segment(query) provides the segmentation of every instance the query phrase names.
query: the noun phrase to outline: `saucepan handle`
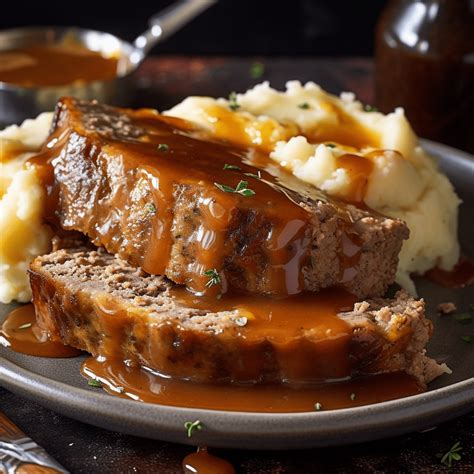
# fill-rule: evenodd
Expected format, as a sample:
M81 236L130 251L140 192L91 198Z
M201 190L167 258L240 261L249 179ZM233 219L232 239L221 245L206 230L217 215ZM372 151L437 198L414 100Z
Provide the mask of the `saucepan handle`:
M152 16L149 21L149 29L134 40L134 45L138 53L141 54L143 59L150 50L159 42L169 37L211 6L218 0L181 0L174 3L164 10Z

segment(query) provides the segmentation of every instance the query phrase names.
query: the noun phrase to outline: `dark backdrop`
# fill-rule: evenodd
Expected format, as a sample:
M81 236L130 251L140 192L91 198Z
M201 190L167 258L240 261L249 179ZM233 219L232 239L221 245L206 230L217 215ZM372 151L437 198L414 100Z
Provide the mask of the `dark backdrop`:
M220 0L217 4L177 34L156 48L154 52L177 54L291 55L372 55L374 25L386 0ZM147 18L172 2L161 0L150 1L136 0L125 0L106 1L94 0L30 1L8 1L8 13L0 14L0 29L29 25L66 25L87 27L113 33L125 39L131 40L146 28Z

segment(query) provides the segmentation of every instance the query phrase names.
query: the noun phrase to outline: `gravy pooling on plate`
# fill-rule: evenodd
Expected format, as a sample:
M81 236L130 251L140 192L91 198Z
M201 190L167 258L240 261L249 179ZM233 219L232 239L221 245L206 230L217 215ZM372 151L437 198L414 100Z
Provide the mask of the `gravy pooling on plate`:
M83 352L73 347L64 345L59 342L51 340L48 334L37 325L34 308L32 304L27 304L16 309L11 312L0 328L0 344L17 352L40 357L58 358L75 357Z
M132 111L64 97L58 105L51 136L40 154L29 160L28 165L36 169L50 195L46 211L52 224L84 233L97 245L104 245L111 255L118 253L127 263L152 275L163 275L195 292L176 286L165 289L178 307L158 307L155 318L141 320L146 296L157 297L157 292L135 294L137 305L122 302L115 291L102 291L112 297L100 305L85 282L92 279L92 273L72 284L67 270L53 273L69 257L47 260L55 252L36 259L31 266L35 305L41 310L38 320L52 338L86 349L96 356L83 363L82 374L101 383L108 392L137 400L177 406L261 412L297 412L341 408L383 401L419 393L427 382L445 370L438 365L434 377L422 370L414 376L415 366L434 363L422 352L431 332L431 323L424 318L424 309L415 300L397 295L383 313L377 299L351 311L355 299L336 288L332 301L328 292L307 294L302 280L307 263L321 264L310 252L322 243L313 236L334 237L334 265L326 263L319 270L328 274L337 266L338 280L329 286L343 286L354 278L361 261L373 276L388 261L392 268L381 273L393 282L397 255L406 233L400 232L389 256L384 253L389 239L383 230L406 229L405 225L360 207L373 166L371 160L347 152L337 157L338 165L354 179L348 202L326 196L315 188L305 185L256 147L234 145L199 132L188 121L160 115L148 109ZM201 368L207 363L204 345L187 345L188 340L209 342L233 355L230 372L223 370L223 359L211 360L209 374ZM242 281L243 274L257 282L265 270L269 294L287 298L262 300L263 290L245 293L235 284ZM173 254L170 249L177 241L184 242L180 255L197 248L192 265L166 273ZM88 250L68 267L77 270L82 262L116 275L120 283L120 263L107 271ZM197 320L209 318L210 323L200 332L176 317L180 307L199 311L190 315ZM317 225L310 205L320 208L331 203L342 223L322 228L331 210L326 209ZM233 327L214 325L216 319L237 310L246 322ZM6 320L11 340L20 339L14 314ZM382 231L364 242L359 235L380 223ZM177 194L195 190L187 205L177 207ZM147 330L163 326L177 331L168 337ZM177 233L174 218L184 208L184 227ZM165 368L180 367L188 371L167 372L155 367L166 358ZM230 227L229 222L240 212L245 225ZM257 357L248 357L244 349L259 343ZM236 260L229 263L230 244L237 244ZM363 293L367 298L384 292L373 287ZM326 378L315 372L319 364L328 369ZM367 257L362 255L371 244L377 250ZM170 356L161 358L162 347L170 347ZM83 196L98 196L92 207ZM101 185L101 189L88 193L87 186ZM265 233L262 243L255 237L262 228ZM159 320L159 316L170 310L169 320ZM204 374L211 380L190 381ZM421 357L415 365L411 358L414 353ZM296 348L290 344L303 333ZM398 359L408 362L402 367L397 366ZM144 273L138 276L142 283L148 276ZM237 275L235 283L225 275ZM154 346L153 336L163 344ZM225 333L222 339L208 337ZM257 219L264 214L269 221ZM148 239L144 247L136 247Z
M90 357L82 364L82 374L89 379L98 380L107 393L124 398L145 402L180 407L233 411L272 413L310 412L353 407L392 400L420 393L424 391L413 377L404 373L381 374L329 383L303 384L294 383L282 384L222 384L198 383L159 376L144 368L127 366L122 360L97 359Z

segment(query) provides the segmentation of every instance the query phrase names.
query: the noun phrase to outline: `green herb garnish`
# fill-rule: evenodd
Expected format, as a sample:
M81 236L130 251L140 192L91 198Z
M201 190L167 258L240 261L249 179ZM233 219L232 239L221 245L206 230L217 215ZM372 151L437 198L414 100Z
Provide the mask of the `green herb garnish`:
M460 447L460 442L456 442L450 449L450 450L443 454L444 453L437 453L436 455L440 460L441 463L446 466L450 468L451 468L453 461L458 461L461 459L461 455L459 453L462 449L461 445Z
M247 176L257 179L261 179L261 172L259 171L257 171L257 174L251 173L243 173Z
M305 110L309 109L310 107L309 103L305 102L304 102L300 104L298 104L298 106L299 108Z
M350 399L353 401L355 400L356 396L356 394L355 393L351 393L350 395Z
M221 283L221 278L217 270L215 269L210 269L204 272L205 277L206 276L210 278L206 284L206 287L210 287L215 285Z
M154 203L148 203L145 208L147 212L151 213L155 213L157 209Z
M472 317L469 313L465 312L467 313L462 313L456 314L453 316L455 320L462 324L467 324L471 322L472 321Z
M17 328L20 329L26 329L31 327L32 325L32 323L26 323L21 325Z
M189 421L184 423L184 426L187 431L187 436L190 438L195 430L201 430L202 428L202 424L199 420L195 420L197 421L191 422Z
M234 91L229 94L229 99L228 97L229 103L229 108L233 111L234 111L241 107L240 106L237 102L237 95L235 91Z
M167 152L169 150L169 146L168 145L164 143L160 143L157 148L158 148L159 151L163 152Z
M379 110L376 108L377 107L367 104L364 106L364 110L367 112L376 112Z
M314 407L316 411L319 411L323 409L321 408L323 408L321 403L317 402L318 403L315 403Z
M259 62L254 62L251 66L249 70L249 74L252 79L256 79L261 78L265 71L265 67L263 63Z
M331 148L336 148L336 145L332 143L329 143L325 145L328 147Z
M102 385L101 381L94 379L89 379L88 381L88 385L95 388L102 388Z
M227 164L224 164L223 170L241 170L241 168L239 166Z
M461 336L461 338L464 342L468 343L472 343L474 340L474 336L470 335L464 335L466 336Z
M241 180L237 185L235 189L230 186L218 183L214 183L215 186L220 190L224 192L231 193L235 193L240 194L246 197L252 196L256 193L251 189L248 188L248 183L247 181L243 181Z

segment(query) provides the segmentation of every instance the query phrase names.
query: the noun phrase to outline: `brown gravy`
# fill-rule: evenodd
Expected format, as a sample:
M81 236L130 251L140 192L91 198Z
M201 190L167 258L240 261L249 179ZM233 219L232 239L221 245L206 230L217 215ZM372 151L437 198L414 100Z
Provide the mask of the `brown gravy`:
M278 296L295 295L287 298L270 298L262 296L245 296L226 291L229 282L224 278L221 299L210 293L197 297L182 287L173 289L174 296L186 305L217 311L238 308L247 320L237 332L249 345L264 338L272 339L294 380L307 380L308 371L317 365L328 367L330 375L321 379L345 379L328 383L256 384L199 384L174 378L167 378L119 359L120 344L112 341L109 352L96 359L88 358L82 366L83 376L99 379L108 393L141 401L174 406L269 413L315 411L315 403L323 410L369 404L419 393L421 389L412 377L401 373L347 379L351 372L349 345L350 333L347 323L336 316L338 311L352 308L355 298L338 290L330 290L321 295L303 294L302 269L310 254L311 214L295 199L293 191L324 201L328 199L312 187L304 185L270 159L266 153L255 148L240 147L210 141L186 122L168 117L162 117L149 110L130 112L130 122L116 130L105 120L108 133L100 137L101 147L90 146L90 158L102 166L101 153L116 157L112 167L123 167L126 173L139 173L144 199L140 200L136 209L130 200L131 190L125 184L116 188L114 206L107 202L92 217L90 237L111 252L128 251L121 246L116 247L120 232L107 233L108 228L119 228L126 232L135 232L131 225L148 208L154 217L150 234L141 236L147 244L133 263L151 274L164 274L170 255L174 183L198 185L205 191L195 199L200 228L193 238L197 240L196 268L191 268L182 283L197 291L203 292L208 279L203 277L202 269L221 268L228 249L228 226L235 212L245 209L265 213L272 221L272 231L264 240L264 253L270 269L266 276ZM50 198L49 214L54 215L56 192L49 163L58 156L64 143L73 134L79 146L81 130L64 130L59 124L42 153L29 162L39 167ZM342 232L340 263L342 283L352 278L361 252L358 236L349 232ZM370 160L348 154L339 158L340 165L357 175L353 201L361 202L372 165ZM320 336L321 343L316 351L303 350L291 344L308 328ZM235 188L242 179L255 194L247 195L220 191L215 183ZM249 275L260 275L255 260L249 257L246 265ZM350 226L351 218L347 204L340 203L341 218ZM12 327L12 316L7 331L12 339L17 341L20 322ZM113 314L113 331L122 332L120 315ZM123 136L130 124L147 133ZM25 344L11 345L14 350L24 351ZM64 170L58 166L55 170L59 181ZM263 362L249 358L249 365ZM258 231L259 221L253 225ZM73 199L72 195L61 198Z
M103 80L111 80L116 77L118 60L113 57L106 58L99 53L78 45L37 45L14 50L0 52L0 81L25 87L61 86L79 81L84 82Z
M319 403L322 410L359 406L405 397L423 392L416 380L404 373L383 374L364 377L338 382L315 384L250 384L246 385L228 384L212 384L196 383L159 376L143 368L127 366L122 360L100 360L90 357L83 363L82 374L87 378L93 378L101 381L105 390L110 394L139 401L181 407L250 412L282 413L315 411L315 404Z
M206 447L199 447L197 451L186 456L182 462L182 467L185 474L235 474L235 469L229 462L223 459L209 453Z
M103 200L104 204L94 204L94 215L69 219L63 226L69 229L85 230L92 240L112 253L118 253L136 266L140 266L149 274L169 274L173 246L177 238L173 234L173 214L176 184L189 185L196 191L193 197L195 204L188 212L199 217L194 230L183 240L183 249L193 252L194 262L183 266L172 278L176 283L185 285L196 292L225 293L227 288L236 287L243 281L253 281L263 268L258 262L265 261L265 275L260 275L270 293L281 296L297 294L304 290L303 270L311 259L312 213L300 204L301 195L324 202L330 199L312 186L305 185L269 158L268 154L255 148L244 148L214 141L184 120L161 116L152 110L129 111L125 117L114 111L109 112L114 121L123 120L126 125L120 132L105 121L100 147L91 147L91 158L98 166L121 169L128 176L135 176L133 189L126 183L110 181L114 201ZM30 160L29 164L41 167L45 185L50 187L51 206L48 214L54 214L56 192L52 175L45 165L58 156L70 135L80 141L74 130L65 130L59 125L41 154ZM357 264L360 253L351 248L359 245L353 233L351 213L346 203L331 199L336 202L346 242L350 242L351 258L347 259L343 248L340 255L341 271L349 281L355 274L350 270ZM240 253L235 250L229 237L244 212L248 219L254 218L252 229L247 230L251 238ZM359 157L360 165L354 159L341 157L347 168L361 176L371 162ZM222 274L222 284L210 289L206 286L208 279L202 272L214 268ZM217 184L234 190L242 180L253 194L247 195L221 190ZM78 105L83 116L100 121L91 105ZM61 188L61 200L77 200L80 196L68 195L70 190ZM354 197L358 200L366 182L361 178ZM243 278L227 269L234 266L246 271ZM55 167L55 182L61 182L61 167ZM150 227L146 231L139 221L150 219ZM231 263L224 261L227 255L236 255ZM134 130L125 136L126 130Z
M234 362L233 379L257 382L267 370L271 360L277 360L280 370L280 378L286 380L299 381L336 379L349 376L353 372L350 341L353 329L337 314L341 312L351 310L357 298L343 290L335 288L324 290L319 293L306 293L284 298L272 298L260 295L251 295L227 293L219 298L205 295L197 297L182 287L176 287L171 290L172 295L185 306L201 309L207 312L218 312L238 310L240 316L236 331L232 336L240 352L239 359ZM268 353L270 347L272 351L271 358ZM195 363L199 363L198 356Z
M67 346L49 339L48 335L37 326L36 321L34 308L32 304L27 304L16 309L11 312L3 323L0 330L0 344L10 348L17 352L34 356L56 358L74 357L82 353L80 350Z
M443 270L437 267L426 272L424 276L433 282L441 286L448 288L459 288L469 286L474 283L474 261L466 257L461 257L459 261L454 268L450 271Z

